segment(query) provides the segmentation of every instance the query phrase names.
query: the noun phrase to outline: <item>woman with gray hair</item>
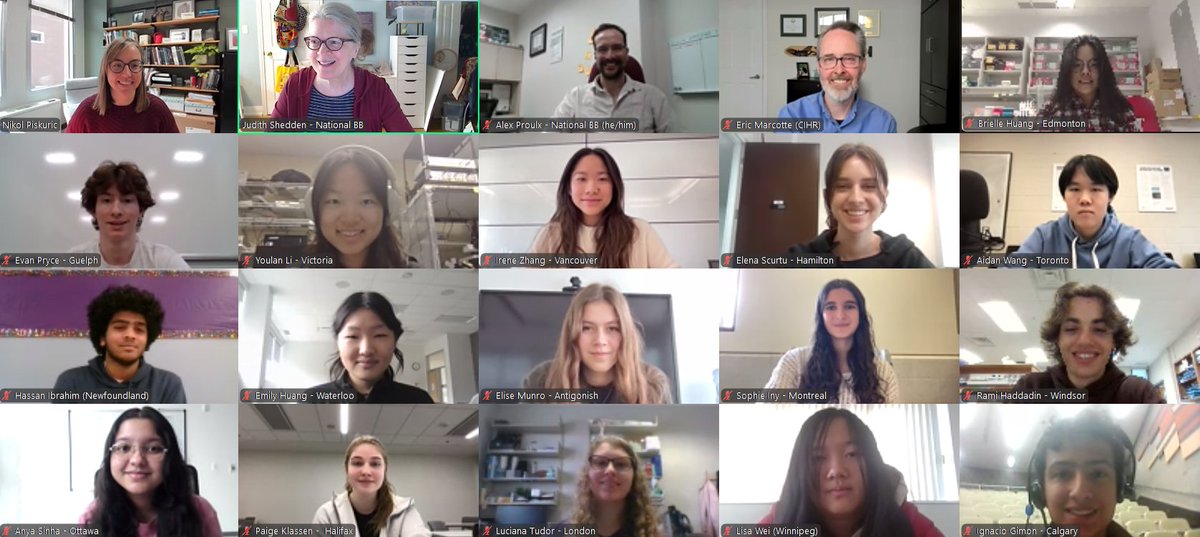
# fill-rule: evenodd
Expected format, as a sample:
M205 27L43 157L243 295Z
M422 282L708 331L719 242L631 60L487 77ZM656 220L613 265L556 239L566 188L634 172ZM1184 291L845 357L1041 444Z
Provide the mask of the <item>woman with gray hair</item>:
M280 119L354 119L363 121L363 131L413 132L413 128L387 83L381 78L353 64L362 59L364 50L370 50L374 40L373 31L362 27L354 10L342 3L330 2L321 5L312 15L308 26L309 34L302 40L310 52L311 66L302 69L288 79L270 117Z

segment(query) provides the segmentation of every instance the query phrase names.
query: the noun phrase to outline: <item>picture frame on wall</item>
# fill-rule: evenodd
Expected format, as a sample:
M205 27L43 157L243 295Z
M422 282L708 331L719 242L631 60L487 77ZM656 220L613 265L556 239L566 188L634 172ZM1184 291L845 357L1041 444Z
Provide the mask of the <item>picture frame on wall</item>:
M155 22L163 22L171 20L171 8L167 6L160 6L155 9L154 14L152 21Z
M232 51L238 50L238 30L234 28L227 29L227 44L226 49Z
M796 63L797 73L797 79L802 80L807 80L811 78L811 68L808 62L801 61Z
M195 13L194 0L177 0L173 2L172 7L173 18L174 20L195 18Z
M543 24L534 29L530 34L530 42L529 55L531 58L539 55L545 52L547 47L547 24L543 22Z
M814 9L814 16L816 35L817 37L821 36L828 27L839 21L850 21L850 10L848 7L836 8L823 8L819 7Z
M807 17L803 14L780 14L780 36L784 36L807 37Z
M203 29L197 28L193 28L190 33L190 40L193 42L199 42L203 41Z
M880 11L877 9L857 10L857 22L863 30L865 37L880 37Z
M145 22L145 10L141 11L133 12L132 19L134 23L141 23Z

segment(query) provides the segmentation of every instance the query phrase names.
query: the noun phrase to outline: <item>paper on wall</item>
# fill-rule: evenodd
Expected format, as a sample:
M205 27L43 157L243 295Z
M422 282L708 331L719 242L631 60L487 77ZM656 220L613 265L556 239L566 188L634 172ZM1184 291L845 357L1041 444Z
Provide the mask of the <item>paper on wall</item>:
M1176 212L1176 201L1173 183L1173 169L1171 165L1146 165L1140 164L1136 166L1137 172L1138 208L1140 212Z
M1058 184L1058 180L1066 164L1053 164L1053 171L1050 183L1052 195L1051 196L1051 210L1055 212L1066 212L1067 208L1065 198L1059 188Z

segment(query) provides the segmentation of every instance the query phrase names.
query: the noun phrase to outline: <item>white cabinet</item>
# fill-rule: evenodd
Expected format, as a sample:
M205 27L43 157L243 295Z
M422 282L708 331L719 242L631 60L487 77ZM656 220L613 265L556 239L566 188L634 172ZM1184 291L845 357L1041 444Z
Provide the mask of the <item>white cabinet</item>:
M391 80L393 91L409 122L416 128L424 128L426 121L426 95L427 49L427 36L419 35L407 35L403 36L390 36L389 57L394 76Z
M515 81L521 81L522 65L524 50L523 48L484 42L481 46L480 70L481 80Z

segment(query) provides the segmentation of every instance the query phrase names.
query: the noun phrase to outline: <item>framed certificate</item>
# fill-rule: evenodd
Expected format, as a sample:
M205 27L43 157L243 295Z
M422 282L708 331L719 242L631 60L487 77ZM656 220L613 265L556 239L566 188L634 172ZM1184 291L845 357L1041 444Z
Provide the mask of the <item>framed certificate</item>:
M803 37L807 36L807 19L805 14L782 14L780 17L780 36L794 36Z

